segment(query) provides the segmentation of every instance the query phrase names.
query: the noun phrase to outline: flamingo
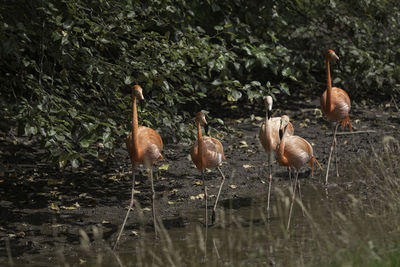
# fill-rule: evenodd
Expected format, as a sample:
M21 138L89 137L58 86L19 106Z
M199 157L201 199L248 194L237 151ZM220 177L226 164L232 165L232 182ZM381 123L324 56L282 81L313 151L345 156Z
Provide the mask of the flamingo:
M137 166L141 165L150 170L150 176L152 192L152 207L153 219L155 234L156 232L155 205L155 193L153 181L153 174L152 167L158 160L165 160L161 153L163 147L163 143L161 137L157 132L150 128L142 126L138 127L138 121L136 99L144 100L141 86L135 84L132 88L132 112L133 118L132 127L132 131L126 138L126 144L131 162L132 166L132 187L130 204L115 244L113 249L115 249L120 238L129 215L129 213L132 208L134 200L135 170Z
M202 134L201 125L204 125L207 133L207 122L204 113L198 112L196 115L197 139L193 146L191 148L191 153L190 151L191 158L195 165L201 172L202 179L204 188L205 208L206 226L208 226L207 198L207 188L205 184L204 176L204 172L205 168L212 168L216 166L222 177L222 180L219 189L217 197L213 208L212 219L213 224L215 217L216 208L223 184L225 180L225 177L221 170L219 166L225 158L221 142L214 138L205 136L203 138Z
M280 125L281 117L272 117L272 108L273 100L271 96L267 96L265 100L266 111L267 109L265 120L262 124L259 131L259 138L262 145L268 156L269 174L268 178L269 176L268 198L267 211L270 207L270 194L272 178L272 166L271 155L274 151L275 154L277 146L280 141L278 133L279 133L279 129ZM294 131L293 125L289 122L288 126L288 130L285 134L293 135Z
M339 66L339 58L332 49L326 50L325 59L327 79L327 89L323 93L320 99L320 102L322 110L329 120L336 122L332 143L331 145L326 174L326 179L325 184L327 184L331 158L333 150L337 144L336 135L339 124L343 124L342 125L343 130L347 124L352 132L352 128L349 116L349 112L351 108L351 102L349 97L347 93L342 89L336 87L332 87L331 81L330 68L330 61L337 62ZM338 168L337 163L337 149L335 149L335 162L336 166L337 176L339 176Z
M298 177L299 170L304 164L308 163L312 170L312 178L314 173L313 163L316 162L322 170L322 167L313 154L313 150L311 145L304 139L298 136L291 136L286 133L290 128L289 123L289 117L285 115L281 117L279 131L280 142L277 149L277 157L280 164L289 168L294 168L296 172L296 175L291 202L287 227L287 231L289 229L294 200ZM301 199L300 185L299 183L299 193Z

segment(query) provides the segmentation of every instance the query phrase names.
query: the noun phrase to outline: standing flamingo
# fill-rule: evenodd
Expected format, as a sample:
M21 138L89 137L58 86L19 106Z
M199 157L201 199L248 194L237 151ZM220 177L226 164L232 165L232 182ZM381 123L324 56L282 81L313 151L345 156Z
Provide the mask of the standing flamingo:
M331 158L334 147L335 148L335 162L336 166L337 176L339 176L337 161L337 150L335 147L337 144L336 137L337 130L340 123L342 124L343 129L348 124L351 131L352 131L352 128L349 116L349 112L351 108L351 102L349 97L347 93L342 89L336 87L332 87L331 81L330 68L330 61L337 62L339 63L339 58L332 49L328 49L325 55L325 59L327 79L327 89L323 93L320 99L322 110L329 120L336 122L336 125L330 150L326 175L326 179L325 184L327 184Z
M311 145L304 139L298 136L291 136L285 133L289 130L289 117L285 115L281 117L279 132L279 136L281 140L278 145L277 152L277 157L280 164L289 168L295 167L296 175L290 209L288 222L287 226L287 230L289 229L293 205L297 183L298 177L298 171L304 164L309 163L312 170L312 177L314 172L313 163L316 162L322 170L321 166L313 154L313 150ZM299 193L301 198L300 185L299 185Z
M143 100L142 88L138 85L134 85L132 88L132 114L133 118L132 127L132 131L126 138L126 144L131 162L132 166L132 187L130 204L118 236L114 248L115 249L120 238L129 215L129 213L132 208L134 201L135 170L137 166L141 165L150 170L150 176L152 192L152 208L154 228L156 233L155 204L155 194L153 180L153 175L152 166L158 161L164 159L161 153L163 147L163 143L161 137L157 132L150 128L142 126L138 127L138 121L136 99Z
M207 122L204 113L198 112L196 116L197 136L197 140L191 148L191 152L190 152L192 160L196 166L201 172L204 189L205 206L206 226L208 226L207 198L207 188L205 184L204 176L204 172L205 168L212 168L216 166L222 177L222 179L214 206L212 216L212 223L214 222L215 216L216 208L223 184L225 180L225 177L221 170L219 166L225 158L221 142L214 138L205 136L203 138L202 134L201 125L205 125L205 129L207 129Z
M279 130L281 118L277 117L272 118L272 108L273 100L271 96L267 96L265 100L266 111L267 109L265 120L262 124L259 131L259 138L262 145L268 156L269 173L269 177L268 198L267 211L270 207L270 194L272 178L272 167L271 154L276 152L277 145L280 141L278 133L279 133ZM285 134L293 135L294 129L290 121L288 125L288 130Z

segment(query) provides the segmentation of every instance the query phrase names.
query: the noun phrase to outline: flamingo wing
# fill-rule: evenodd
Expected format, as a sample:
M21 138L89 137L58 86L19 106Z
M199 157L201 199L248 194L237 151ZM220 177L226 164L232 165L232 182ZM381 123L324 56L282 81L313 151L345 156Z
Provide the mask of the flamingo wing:
M293 166L298 169L305 164L309 162L313 155L313 151L311 145L304 139L298 136L288 136L290 137L286 137L284 155L284 157L286 157L288 161L290 166Z
M139 148L138 146L139 155L136 155L133 149L132 133L129 134L126 139L126 144L130 155L131 161L135 161L135 165L143 164L148 167L154 164L158 161L164 159L161 153L163 148L163 144L162 140L160 136L157 132L150 128L142 126L138 127L138 132Z
M271 128L270 134L268 134L269 132L265 123L265 122L261 125L259 133L259 138L262 145L267 152L276 151L278 145L280 141L279 136L279 132L281 117L275 117L270 120L270 122L267 126ZM286 133L287 137L294 134L294 130L293 126L289 121L288 127Z

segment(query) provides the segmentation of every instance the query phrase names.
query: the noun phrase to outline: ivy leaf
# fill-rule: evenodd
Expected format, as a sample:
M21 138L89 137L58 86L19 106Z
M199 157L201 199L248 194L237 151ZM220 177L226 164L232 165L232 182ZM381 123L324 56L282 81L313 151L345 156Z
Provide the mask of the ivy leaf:
M90 144L91 143L87 140L81 140L80 143L81 147L84 148L88 148Z
M240 99L242 95L243 94L239 91L234 89L232 89L230 93L229 93L227 97L228 101L234 102Z
M290 95L289 88L286 83L280 83L280 90L285 93L289 95Z

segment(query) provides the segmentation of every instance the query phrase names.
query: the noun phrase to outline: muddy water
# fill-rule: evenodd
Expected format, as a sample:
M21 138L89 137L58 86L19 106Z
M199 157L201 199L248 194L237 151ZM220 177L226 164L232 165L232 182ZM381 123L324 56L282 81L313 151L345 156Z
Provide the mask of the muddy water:
M305 209L308 213L303 215L301 206L295 202L289 234L286 230L290 195L288 183L283 183L277 186L278 190L274 193L272 207L269 215L266 208L267 203L266 197L230 199L222 201L220 206L216 224L207 228L207 233L204 224L204 209L193 211L187 211L181 214L188 219L186 224L180 227L172 227L166 230L170 242L165 240L165 236L154 242L154 233L146 233L146 240L141 244L139 240L122 243L118 254L122 263L129 265L139 262L145 265L159 265L166 260L168 254L179 254L178 258L174 258L175 262L186 264L194 266L204 262L211 265L254 264L283 264L299 257L305 262L314 257L312 248L306 251L302 247L311 242L315 238L310 227L310 221L316 224L323 224L333 205L339 209L344 200L344 195L349 193L335 185L326 188L320 184L304 183L302 184L302 198ZM157 254L160 260L156 260L152 257L139 257L143 246ZM207 234L206 252L203 251L205 234Z
M127 242L121 244L117 253L113 253L108 245L89 244L78 251L64 251L60 249L58 253L34 256L28 260L14 261L15 266L53 266L57 264L68 266L130 266L141 265L152 266L166 265L180 265L197 266L203 264L212 266L225 265L272 265L283 266L295 264L302 265L319 258L318 247L325 239L320 242L316 241L321 233L325 233L329 241L329 235L334 235L343 230L340 224L332 217L332 213L341 212L347 208L349 203L347 196L352 193L352 183L340 178L341 184L337 185L333 184L328 187L323 186L319 178L312 180L308 178L301 181L302 201L307 212L303 215L301 206L296 201L289 233L286 229L290 197L289 182L279 182L275 183L272 195L272 209L268 215L266 198L263 194L255 198L241 198L222 200L219 206L216 224L206 229L204 225L204 207L200 209L182 211L180 218L163 222L166 228L161 229L161 233L156 240L154 234L150 229L135 232L138 236L135 240ZM209 203L210 212L213 203ZM321 232L314 231L321 228Z

